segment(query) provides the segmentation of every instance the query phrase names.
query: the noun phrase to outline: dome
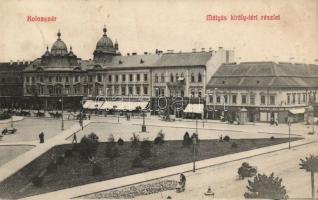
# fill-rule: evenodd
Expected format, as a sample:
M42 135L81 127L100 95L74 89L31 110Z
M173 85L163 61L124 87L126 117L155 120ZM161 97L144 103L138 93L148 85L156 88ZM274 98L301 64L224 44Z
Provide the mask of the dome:
M52 54L55 55L64 55L68 53L66 44L62 41L60 37L61 35L60 30L57 34L58 38L52 46L51 51Z
M108 38L106 34L107 30L105 26L103 29L103 31L104 33L101 39L97 42L96 49L97 50L98 50L105 51L103 50L110 51L114 51L114 46L112 41L109 37Z

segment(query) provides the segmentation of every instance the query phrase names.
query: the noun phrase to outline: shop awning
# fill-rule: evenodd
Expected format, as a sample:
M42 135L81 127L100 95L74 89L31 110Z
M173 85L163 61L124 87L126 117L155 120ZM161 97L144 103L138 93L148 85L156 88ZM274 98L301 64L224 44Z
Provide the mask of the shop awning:
M202 104L188 104L185 109L184 112L187 113L195 113L202 114L203 112L204 105Z
M95 102L91 100L87 100L83 105L84 110L85 109L89 109L87 108L91 107L89 106Z
M305 108L295 108L293 109L289 109L289 112L293 114L304 114L305 112Z
M103 105L104 101L98 101L88 100L84 103L83 108L88 109L101 109L99 108Z
M105 102L101 107L101 109L105 109L107 110L114 109L114 106L116 106L116 110L124 110L129 111L136 110L136 107L140 106L142 110L143 109L146 109L149 103L150 102L145 101L141 102L134 102L116 101L105 101Z

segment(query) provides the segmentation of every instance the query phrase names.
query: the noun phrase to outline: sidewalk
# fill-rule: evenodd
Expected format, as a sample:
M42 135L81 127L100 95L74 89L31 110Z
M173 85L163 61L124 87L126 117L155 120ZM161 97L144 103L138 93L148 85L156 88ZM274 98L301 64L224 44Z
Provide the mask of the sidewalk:
M13 116L12 119L13 122L20 121L24 119L24 117L22 116ZM11 118L4 120L0 120L0 124L7 124L11 122Z
M108 190L122 187L134 184L136 184L161 178L174 175L181 173L188 172L192 170L193 165L191 162L186 164L180 165L147 172L124 177L108 180L75 187L39 195L25 198L23 199L69 199L79 197L86 195ZM277 151L288 149L288 143L281 144L238 153L204 160L196 162L196 169L201 169L230 162L252 157ZM291 147L299 146L311 143L316 143L318 140L307 140L299 140L291 143Z
M273 125L272 126L267 123L258 123L242 125L235 125L222 122L215 120L209 120L207 123L206 120L198 120L197 126L199 130L212 130L227 131L238 132L259 133L282 134L289 134L288 126L285 124L281 124L277 126ZM146 126L169 127L177 128L181 128L196 129L196 120L186 120L170 122L162 121L158 118L154 116L145 119ZM305 136L311 130L309 126L304 124L299 123L291 125L291 135L300 135ZM92 116L92 122L97 123L107 122L112 123L118 123L117 117L109 116L105 117L97 116ZM128 121L124 118L120 118L119 124L120 123L135 125L140 125L144 122L142 118L132 118Z
M52 138L46 140L45 143L41 144L38 143L34 148L19 156L13 160L10 161L6 163L0 167L0 182L1 182L18 171L38 157L56 145L62 144L66 142L66 138L70 137L73 133L77 132L82 129L81 128L78 123L74 125L74 126L69 129L65 130L56 136ZM86 126L91 122L89 121L84 121L82 125ZM18 142L16 143L8 143L6 144L15 145L19 145L23 143ZM6 145L5 143L1 145Z

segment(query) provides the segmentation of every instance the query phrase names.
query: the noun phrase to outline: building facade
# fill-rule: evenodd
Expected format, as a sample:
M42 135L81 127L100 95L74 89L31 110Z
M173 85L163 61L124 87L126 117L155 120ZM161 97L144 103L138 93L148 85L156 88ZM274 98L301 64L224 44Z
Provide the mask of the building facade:
M305 110L308 106L317 102L318 80L318 66L314 65L283 63L267 62L247 62L238 64L234 63L230 64L223 64L211 78L207 86L208 97L207 100L207 114L209 118L220 118L224 117L230 120L235 120L243 107L247 112L247 120L251 122L257 121L266 122L277 120L280 123L286 123L289 118L294 121L300 121L304 120L304 116Z
M63 96L70 106L77 107L84 100L106 100L138 101L140 100L156 102L152 100L161 97L175 97L205 99L206 86L209 75L213 74L222 63L234 62L234 52L219 47L217 51L201 49L201 52L194 49L190 52L183 53L181 52L175 53L172 51L165 53L157 49L154 53L144 52L144 54L130 53L123 55L119 52L119 46L117 42L113 43L111 39L107 36L107 29L104 27L102 37L97 41L96 48L93 52L93 59L87 60L82 60L76 56L71 47L68 50L67 46L61 38L61 33L58 32L57 39L50 49L52 50L47 49L42 56L34 61L23 70L23 96L37 98L41 109L59 109L59 105L58 100Z

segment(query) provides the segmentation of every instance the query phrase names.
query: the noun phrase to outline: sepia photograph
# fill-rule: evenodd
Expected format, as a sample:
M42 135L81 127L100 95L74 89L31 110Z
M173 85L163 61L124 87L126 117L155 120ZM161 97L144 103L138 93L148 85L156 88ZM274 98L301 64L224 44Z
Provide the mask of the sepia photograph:
M103 0L0 0L0 199L28 199L32 200L63 199L125 199L148 200L167 199L192 200L233 199L318 199L318 0L310 0Z

